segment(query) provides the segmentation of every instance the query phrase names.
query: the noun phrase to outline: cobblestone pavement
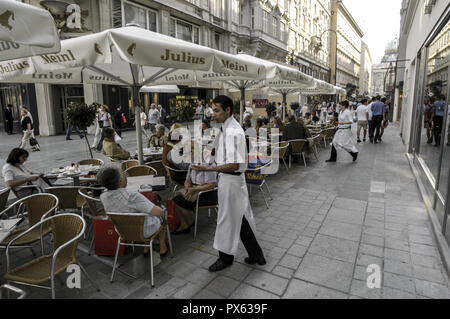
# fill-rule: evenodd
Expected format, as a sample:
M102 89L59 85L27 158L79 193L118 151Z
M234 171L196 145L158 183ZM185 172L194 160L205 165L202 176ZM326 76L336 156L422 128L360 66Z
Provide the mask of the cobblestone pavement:
M450 298L449 281L437 249L426 211L404 152L397 125L391 125L386 131L382 144L361 143L358 161L354 163L349 155L338 151L338 163L325 163L331 148L320 149L319 162L310 156L306 169L302 164L294 164L288 173L282 166L278 175L267 177L273 199L268 210L259 191L253 190L251 200L257 224L257 237L266 254L266 266L249 266L244 263L245 251L241 244L233 266L221 272L210 274L206 268L217 259L217 252L212 248L215 229L215 214L210 219L206 212L201 213L197 240L193 241L193 234L174 236L175 258L165 257L155 268L155 288L150 288L147 261L137 251L134 258L130 250L120 261L124 270L130 270L134 264L143 269L136 280L117 272L114 283L110 283L111 266L79 250L79 260L102 289L98 291L82 276L82 289L69 289L63 285L68 274L62 274L57 293L58 298L283 298ZM38 138L43 151L31 154L28 166L38 168L63 166L88 156L87 149L79 140L65 141L64 136ZM381 288L368 288L366 282L369 275L365 270L374 263L381 268ZM18 142L19 135L11 136L0 133L2 163L8 150ZM32 258L28 248L13 253L13 264L17 265ZM50 298L49 291L26 287L29 298ZM128 131L122 144L130 150L134 150L135 135ZM5 253L1 252L0 275L5 273ZM112 263L112 257L105 257L103 261ZM81 242L80 247L85 248L88 242Z

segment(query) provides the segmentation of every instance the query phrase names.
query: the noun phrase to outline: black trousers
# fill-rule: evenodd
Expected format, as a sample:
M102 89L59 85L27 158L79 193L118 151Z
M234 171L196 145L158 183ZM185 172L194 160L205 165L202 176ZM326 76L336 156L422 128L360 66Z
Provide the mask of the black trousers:
M376 141L379 139L381 127L383 119L383 116L381 115L376 115L378 116L373 116L372 120L371 131L369 132L369 136L370 140L374 140L373 139Z
M336 161L337 159L337 151L333 144L332 145L332 146L330 158L331 161ZM353 156L354 156L355 153L351 152L348 153Z
M11 119L10 121L9 119L7 123L6 121L6 131L8 134L12 134L13 132L13 120Z
M436 116L436 114L433 118L433 133L436 145L440 145L441 135L442 132L443 118L442 116Z
M263 252L257 241L255 236L247 220L244 215L242 222L240 233L240 237L243 244L250 258L257 260L264 257ZM228 264L232 264L234 260L234 256L219 251L219 257L224 263Z
M102 129L101 138L97 146L97 150L100 151L101 151L103 147L103 143L105 130L107 127L103 127Z

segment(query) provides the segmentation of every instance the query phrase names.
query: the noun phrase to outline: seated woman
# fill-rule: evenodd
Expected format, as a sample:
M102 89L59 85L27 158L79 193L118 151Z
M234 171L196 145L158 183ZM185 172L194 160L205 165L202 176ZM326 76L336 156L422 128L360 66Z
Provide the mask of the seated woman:
M165 131L165 127L162 125L157 125L156 128L156 132L152 135L151 135L147 141L147 148L148 148L152 145L156 147L164 147L168 142L168 137L164 135Z
M163 209L155 205L140 193L135 191L130 191L126 189L127 183L127 176L114 166L106 166L98 173L97 178L98 182L108 190L100 195L100 199L106 212L125 213L123 214L144 213L149 214L144 219L143 233L145 238L150 238L162 225L164 213ZM165 241L166 235L165 230L162 230L159 235L160 247L160 256L162 257L168 254L168 249ZM144 256L150 253L147 247L144 250Z
M217 173L215 172L198 171L189 169L184 185L184 189L178 191L176 196L173 198L175 212L180 220L180 227L171 234L175 235L189 232L194 223L193 211L194 211L199 192L215 188L217 184ZM204 206L217 205L218 200L217 195L217 190L215 191L205 193L200 196L199 206Z
M124 149L118 144L116 143L114 139L115 133L114 129L107 127L109 128L105 128L104 135L105 137L103 141L103 153L107 156L113 159L118 160L126 160L130 158L130 153Z
M22 198L32 194L42 192L47 187L51 186L49 182L43 179L43 174L36 174L27 169L23 164L28 158L29 154L26 150L19 148L14 148L10 153L2 170L2 174L6 184L9 188L13 189L17 196L17 197Z
M305 115L304 124L307 125L311 125L312 123L311 113L307 112Z
M182 135L175 139L175 135L174 131L177 129L182 128L181 124L177 123L172 125L171 129L168 135L168 142L165 146L163 150L162 159L163 164L172 168L179 170L183 170L187 171L190 165L189 161L180 161L182 156L183 148L179 144L182 140Z

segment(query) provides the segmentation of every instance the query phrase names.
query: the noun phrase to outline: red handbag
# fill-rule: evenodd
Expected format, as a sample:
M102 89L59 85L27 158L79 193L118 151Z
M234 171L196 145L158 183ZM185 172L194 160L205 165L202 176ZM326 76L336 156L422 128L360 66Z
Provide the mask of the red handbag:
M168 224L170 229L174 231L175 230L179 228L180 224L181 224L178 216L176 215L174 207L174 203L173 200L167 200L166 203L166 205L168 216L167 215L168 220Z
M122 115L122 120L123 124L126 124L127 123L127 119L126 119L125 115Z
M154 204L157 206L160 206L162 200L160 196L157 192L142 192L140 193L144 196Z
M95 254L101 256L115 256L117 245L118 240L119 236L115 230L113 223L109 219L105 219L93 218L93 225L95 248ZM125 246L120 246L118 256L123 256L125 252Z

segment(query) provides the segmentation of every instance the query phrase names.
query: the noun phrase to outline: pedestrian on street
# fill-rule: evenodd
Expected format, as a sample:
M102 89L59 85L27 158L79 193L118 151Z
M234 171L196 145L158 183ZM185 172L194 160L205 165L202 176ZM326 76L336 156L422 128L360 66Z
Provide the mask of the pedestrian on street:
M14 134L13 133L13 121L14 121L13 117L12 108L13 106L10 104L8 104L4 111L5 117L5 128L8 135Z
M352 133L351 126L353 122L353 117L351 111L347 108L349 108L349 102L345 100L339 103L340 111L338 121L338 129L334 136L332 144L331 156L326 162L337 162L337 149L342 149L350 153L353 158L354 163L358 156L358 151L355 145Z
M149 111L148 117L148 121L150 128L151 132L154 133L156 132L156 125L158 124L160 117L160 113L157 108L156 106L157 105L153 103L151 104L151 108Z
M432 107L431 102L429 98L425 98L424 103L423 115L424 121L424 127L426 130L427 139L427 143L430 144L433 142L432 128L431 119L431 109Z
M434 102L431 111L431 121L433 129L433 133L436 147L440 145L441 140L441 136L443 124L443 120L445 111L446 104L444 95L441 94L437 96L437 101Z
M95 135L93 143L91 148L94 149L96 149L101 139L102 134L103 122L101 119L103 115L103 112L101 104L97 103L92 103L96 106L97 110L96 120L97 118L95 133Z
M232 265L238 247L239 235L249 256L244 260L248 264L266 264L263 252L254 235L256 227L249 199L244 173L247 167L247 153L245 149L245 134L239 123L232 116L233 101L229 97L221 95L215 98L213 102L214 119L221 124L221 132L217 138L216 159L217 166L208 166L192 165L192 169L199 171L210 171L219 173L218 184L218 217L213 247L219 251L219 259L209 267L209 272L216 272Z
M361 129L365 130L364 131L364 134L363 141L366 142L367 131L369 114L368 113L368 103L367 99L363 99L360 104L356 110L357 120L357 142L359 143L361 142L360 135Z
M101 138L97 146L97 150L100 151L102 150L103 146L103 142L105 135L105 129L108 128L112 128L113 126L112 120L111 116L109 112L109 107L106 105L102 105L102 115L100 119L100 120L102 123L102 133Z
M165 109L165 108L162 107L162 105L158 105L158 110L160 114L159 123L165 126L166 122L167 113Z
M115 110L113 114L114 122L114 127L116 132L119 137L122 137L121 133L123 122L123 118L124 114L123 114L121 109L121 105L117 105Z
M83 133L81 132L77 126L73 126L70 122L67 123L66 136L66 140L73 140L70 137L72 133L73 128L77 133L79 135L80 139L83 139L84 137Z
M30 147L31 147L33 151L39 151L40 149L39 144L31 145L31 139L35 139L34 132L34 127L30 117L28 114L29 113L27 109L22 107L21 112L22 117L21 119L21 123L23 134L22 140L20 145L19 148L25 149L27 142L30 143Z
M382 137L384 133L385 128L387 128L389 124L388 115L389 115L390 103L386 98L382 98L381 101L382 102L385 104L385 110L384 119L381 124L380 133L378 140L380 142L382 142Z
M380 96L377 96L374 103L373 103L371 107L372 115L372 131L369 131L369 135L370 143L378 144L379 140L380 132L382 123L385 119L385 116L386 108L384 103L380 101Z

